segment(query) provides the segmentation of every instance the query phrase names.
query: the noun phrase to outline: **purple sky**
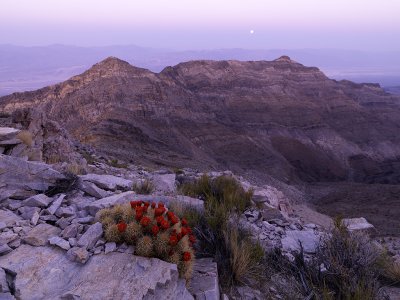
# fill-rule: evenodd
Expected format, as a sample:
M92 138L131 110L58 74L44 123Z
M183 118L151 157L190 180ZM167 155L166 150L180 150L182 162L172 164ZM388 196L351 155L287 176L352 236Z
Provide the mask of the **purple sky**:
M253 0L139 0L56 0L2 0L0 4L0 44L34 45L65 44L88 46L100 45L133 44L162 48L188 49L227 48L235 47L242 48L332 48L395 51L400 51L400 0L394 0Z

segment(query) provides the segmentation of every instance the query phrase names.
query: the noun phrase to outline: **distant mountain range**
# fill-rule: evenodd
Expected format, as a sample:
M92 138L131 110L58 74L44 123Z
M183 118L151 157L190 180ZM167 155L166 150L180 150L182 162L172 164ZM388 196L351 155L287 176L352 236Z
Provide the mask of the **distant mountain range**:
M223 61L204 60L181 63L157 73L131 65L125 61L112 57L102 61L83 73L62 83L31 92L18 93L0 98L0 110L27 125L32 129L44 128L45 132L35 136L47 139L52 128L58 127L53 123L37 124L46 118L58 123L78 142L95 148L99 152L127 161L174 167L187 167L232 170L239 174L253 172L259 177L267 174L286 182L353 181L371 183L400 183L400 96L387 94L377 85L331 80L316 67L307 67L284 56L273 61L261 61L245 62L235 60ZM54 149L66 150L65 146L56 142L42 150L44 159L51 160L51 154ZM41 113L43 117L33 117L33 110Z
M180 62L200 59L223 60L233 59L242 61L263 60L272 60L283 55L288 55L293 59L305 65L318 66L328 77L336 79L346 79L358 82L368 82L379 83L391 92L399 92L398 88L391 89L390 87L400 86L400 65L395 63L400 61L400 52L370 52L328 49L300 49L296 50L280 49L266 50L260 49L256 50L244 49L224 49L197 51L179 51L164 49L157 49L133 46L80 47L60 45L28 47L9 45L0 45L0 95L4 95L19 91L33 90L66 80L72 76L81 73L95 63L110 56L118 57L136 66L146 68L154 72L159 72L168 66L173 66Z

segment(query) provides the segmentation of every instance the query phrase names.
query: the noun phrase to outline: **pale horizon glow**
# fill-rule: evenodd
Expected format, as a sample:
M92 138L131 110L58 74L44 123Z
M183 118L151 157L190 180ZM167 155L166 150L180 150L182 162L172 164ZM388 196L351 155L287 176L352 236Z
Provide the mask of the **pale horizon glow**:
M161 48L186 49L237 48L332 48L395 51L400 51L400 1L396 0L282 0L278 1L262 0L206 0L200 1L166 0L149 0L145 1L129 0L108 1L104 0L2 0L0 11L0 44L34 45L67 44L84 46L121 45L133 44Z

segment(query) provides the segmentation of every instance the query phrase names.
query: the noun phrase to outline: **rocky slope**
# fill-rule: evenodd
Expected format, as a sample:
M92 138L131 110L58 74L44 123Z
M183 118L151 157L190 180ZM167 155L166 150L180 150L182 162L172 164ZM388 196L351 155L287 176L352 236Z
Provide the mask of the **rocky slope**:
M62 129L52 127L53 147L42 148L44 159L49 161L51 149L57 148L57 142L63 144L68 151L72 146L66 142L68 134L79 143L92 146L100 152L128 161L172 166L229 169L242 174L249 173L266 178L266 174L287 182L341 181L345 180L372 183L400 183L400 177L400 98L386 93L377 85L331 80L316 68L304 66L284 56L274 61L243 62L235 61L192 61L165 68L162 72L156 73L135 67L116 58L109 58L95 65L89 70L62 83L32 92L18 93L0 98L0 110L6 114L10 114L28 127L35 119L30 115L40 112L43 117L40 128L46 128L48 122L56 122L67 131L57 135ZM63 160L62 154L56 153Z

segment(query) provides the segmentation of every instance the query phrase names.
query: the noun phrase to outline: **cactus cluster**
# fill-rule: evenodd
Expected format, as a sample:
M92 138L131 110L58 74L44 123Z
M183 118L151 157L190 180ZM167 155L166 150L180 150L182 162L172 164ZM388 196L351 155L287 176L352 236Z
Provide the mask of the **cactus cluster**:
M172 263L177 264L180 276L188 281L191 277L194 260L195 259L193 246L196 240L188 223L184 218L180 219L162 203L151 203L139 200L137 201L130 201L129 203L115 206L111 208L101 210L98 216L100 221L103 225L106 240L112 242L120 243L124 242L131 245L135 245L135 254L140 256L151 257L155 257Z

